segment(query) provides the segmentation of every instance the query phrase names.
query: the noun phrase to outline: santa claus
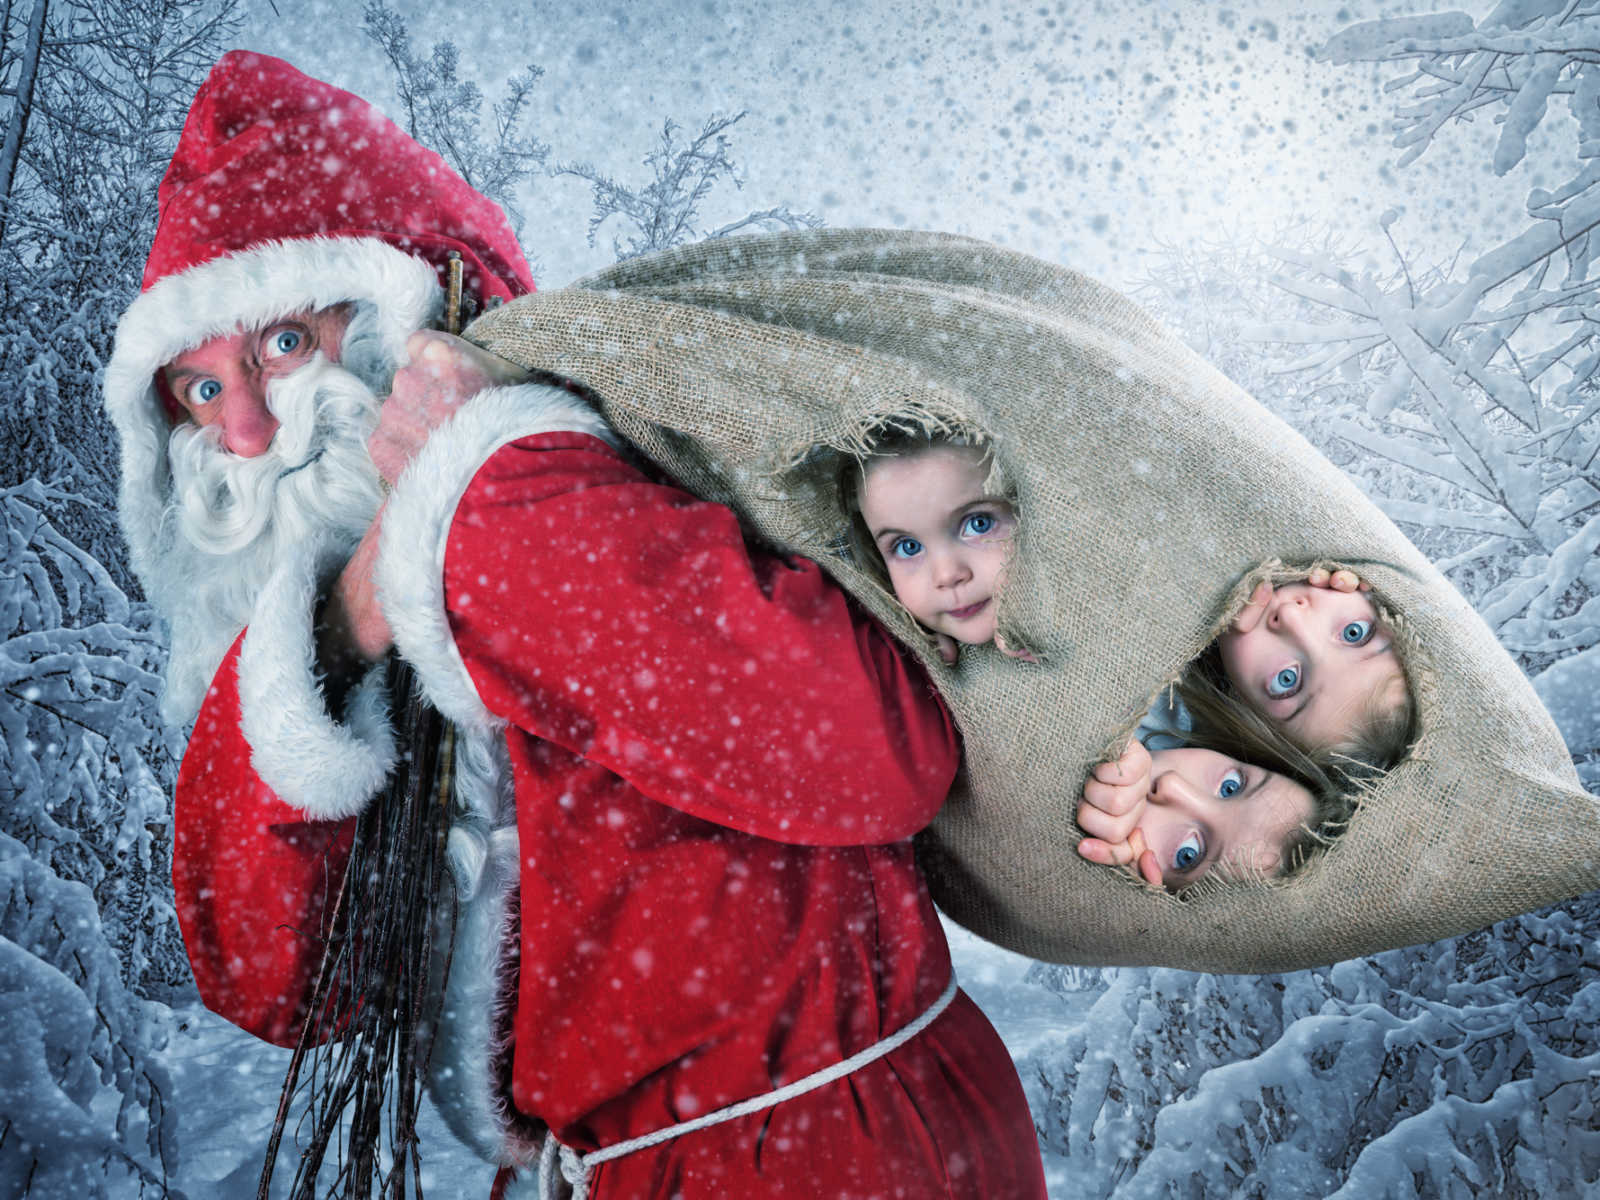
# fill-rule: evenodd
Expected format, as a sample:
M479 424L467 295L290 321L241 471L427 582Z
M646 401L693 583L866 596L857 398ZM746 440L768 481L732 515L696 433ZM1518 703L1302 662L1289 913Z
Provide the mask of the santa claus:
M296 1038L321 948L312 935L348 842L349 820L379 791L397 756L378 661L393 645L462 737L449 857L462 912L433 1058L435 1100L463 1139L530 1185L539 1153L589 1196L1043 1196L1032 1122L1004 1046L952 979L946 943L907 841L938 810L959 762L955 731L919 669L812 564L751 552L732 516L642 472L580 399L442 334L417 334L438 313L442 263L459 253L469 293L484 304L532 290L527 268L500 211L363 102L262 56L230 53L198 94L160 195L161 217L142 293L123 318L104 390L123 442L122 517L136 571L173 630L165 713L195 723L176 793L175 886L188 952L205 1003L245 1028L282 1043Z

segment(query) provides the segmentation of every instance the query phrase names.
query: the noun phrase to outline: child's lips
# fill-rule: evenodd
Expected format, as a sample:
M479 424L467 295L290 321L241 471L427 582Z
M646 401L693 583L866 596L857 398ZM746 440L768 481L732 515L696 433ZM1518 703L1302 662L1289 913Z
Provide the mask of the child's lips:
M988 606L990 600L986 599L957 609L947 610L946 615L951 618L958 621L969 619L982 611Z

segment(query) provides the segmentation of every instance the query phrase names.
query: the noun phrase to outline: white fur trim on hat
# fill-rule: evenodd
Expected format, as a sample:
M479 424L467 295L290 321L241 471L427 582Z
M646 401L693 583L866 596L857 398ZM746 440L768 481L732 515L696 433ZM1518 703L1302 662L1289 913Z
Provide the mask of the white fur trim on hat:
M316 670L313 630L320 578L328 565L314 549L291 555L272 572L258 599L240 653L238 673L242 731L252 750L251 762L259 776L280 798L319 820L337 820L359 813L386 782L396 760L395 738L390 724L383 663L373 666L348 698L342 724L329 713Z
M447 423L437 428L397 482L384 515L376 574L381 602L401 655L415 667L427 700L449 719L468 728L500 724L482 702L457 651L445 608L443 572L446 544L457 504L480 467L499 447L519 438L545 432L571 431L614 440L601 418L572 393L550 385L527 384L486 390L473 397Z
M261 327L297 312L322 309L346 301L376 306L380 341L391 362L403 362L408 335L431 324L443 305L435 270L425 262L374 238L308 238L264 243L161 279L133 301L121 318L103 384L106 411L120 435L122 464L119 514L135 571L143 580L156 565L154 552L163 506L171 487L167 461L169 421L154 385L156 371L178 355L212 338Z

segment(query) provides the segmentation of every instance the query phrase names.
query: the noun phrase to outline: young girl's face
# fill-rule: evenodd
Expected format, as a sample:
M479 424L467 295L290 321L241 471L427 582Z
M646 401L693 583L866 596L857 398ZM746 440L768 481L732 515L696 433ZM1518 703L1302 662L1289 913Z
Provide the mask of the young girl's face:
M1392 691L1403 695L1405 683L1389 637L1367 595L1295 583L1275 589L1259 621L1247 632L1228 631L1218 641L1223 666L1235 690L1252 706L1285 729L1300 744L1318 749L1335 745L1350 737L1374 705L1387 706Z
M940 445L910 454L876 458L867 464L857 500L860 513L885 563L895 595L923 626L963 643L980 644L994 640L996 595L1017 523L1009 503L984 491L989 464L984 451L970 446Z
M1314 807L1310 791L1283 775L1204 749L1190 747L1152 751L1150 797L1138 825L1148 848L1157 856L1165 888L1178 891L1214 871L1237 877L1271 877L1281 869L1285 844L1301 827L1311 823Z

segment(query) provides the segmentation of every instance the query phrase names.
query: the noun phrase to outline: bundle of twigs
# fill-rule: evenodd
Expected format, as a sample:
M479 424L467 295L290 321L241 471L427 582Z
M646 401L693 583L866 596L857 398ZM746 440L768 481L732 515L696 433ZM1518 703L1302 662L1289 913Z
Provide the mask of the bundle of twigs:
M301 1097L305 1106L296 1123L300 1156L290 1194L295 1199L407 1197L409 1178L417 1198L422 1196L416 1122L426 1061L419 1061L416 1031L431 1024L429 970L434 953L450 951L434 945L435 912L449 885L444 853L453 784L453 743L449 725L420 697L412 670L396 657L390 661L391 695L406 698L402 729L407 752L386 790L358 816L350 859L327 930L326 948L302 1033L289 1067L258 1187L258 1200L266 1200L291 1106ZM332 1177L318 1193L318 1177L332 1150Z

